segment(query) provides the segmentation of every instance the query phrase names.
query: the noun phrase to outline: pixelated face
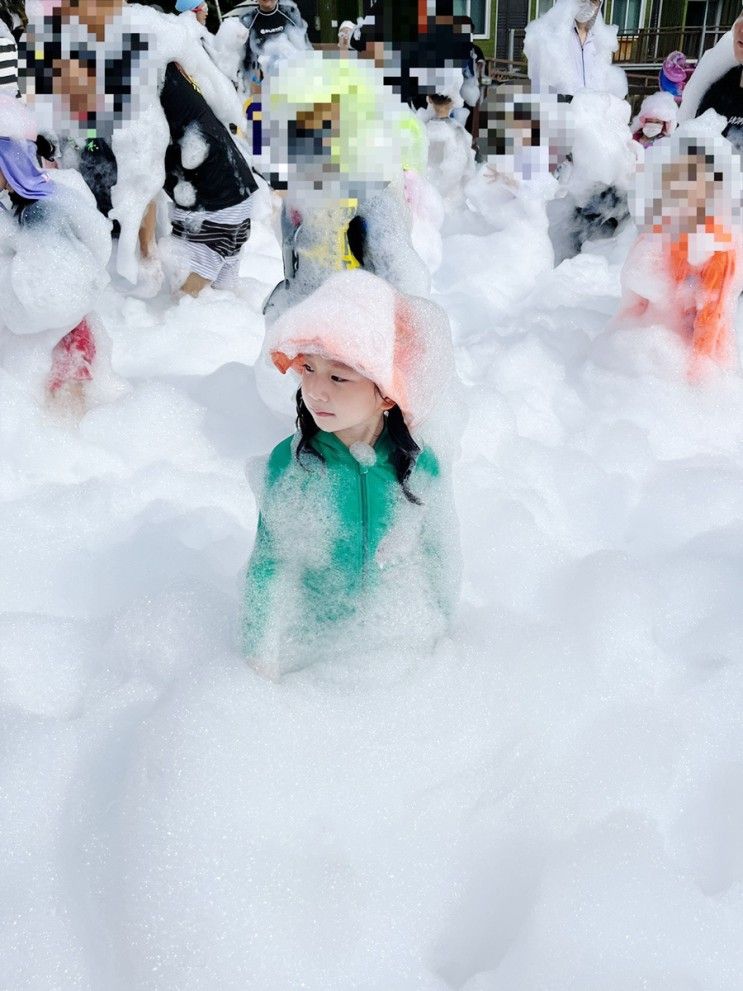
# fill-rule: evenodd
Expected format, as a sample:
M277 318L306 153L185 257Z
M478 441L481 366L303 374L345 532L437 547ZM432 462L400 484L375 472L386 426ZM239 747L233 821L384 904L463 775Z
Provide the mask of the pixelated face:
M109 20L119 13L125 5L126 0L62 0L61 9L63 16L67 13L98 19Z
M78 59L61 59L54 62L54 69L59 78L58 91L64 101L67 105L73 118L83 122L95 114L97 107L97 91L95 71L92 65L85 65Z
M501 99L496 99L496 113L495 122L496 146L507 154L512 154L520 148L538 145L540 141L540 129L538 121L534 117L537 109L530 105L523 105L512 98L505 97Z
M319 355L308 354L300 356L297 366L301 376L301 387L302 397L316 424L321 430L334 433L373 424L392 404L384 398L374 383L346 365L329 360Z
M679 224L684 228L694 228L704 225L706 216L714 210L713 204L717 183L713 165L706 161L704 155L686 155L664 167L661 174L661 198L664 208L673 222Z
M743 64L743 13L742 13L735 22L732 30L733 34L734 50L735 56L738 62Z
M331 162L330 155L333 140L340 135L340 107L337 101L327 103L318 103L305 110L298 111L295 120L289 123L289 157L293 162L310 167L320 164L323 173L329 173L337 170Z

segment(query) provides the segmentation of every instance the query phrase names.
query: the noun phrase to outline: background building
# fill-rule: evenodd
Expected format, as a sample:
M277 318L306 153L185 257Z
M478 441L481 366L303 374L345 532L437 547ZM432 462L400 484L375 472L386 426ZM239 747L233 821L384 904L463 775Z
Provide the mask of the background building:
M618 60L637 67L657 65L672 50L682 50L692 60L714 44L740 13L740 0L604 0L604 18L618 26L621 39ZM471 16L475 29L475 39L488 58L520 58L524 31L527 23L550 8L555 0L454 0L455 12ZM314 43L334 44L337 36L337 28L342 20L356 20L362 10L362 0L296 0L310 29L310 34ZM238 0L218 0L224 13L235 5ZM170 3L166 0L161 4L167 9ZM216 0L209 0L211 6L215 7ZM399 0L412 3L416 0Z

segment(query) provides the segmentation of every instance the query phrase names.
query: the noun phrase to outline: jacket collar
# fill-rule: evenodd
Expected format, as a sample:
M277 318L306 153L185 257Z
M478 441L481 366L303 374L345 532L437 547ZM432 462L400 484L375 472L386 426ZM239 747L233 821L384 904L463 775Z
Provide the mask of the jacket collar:
M320 430L315 434L310 442L313 448L329 462L338 462L350 464L359 463L347 446L333 433ZM390 455L392 450L392 444L385 425L374 447L377 460L377 464L389 462Z

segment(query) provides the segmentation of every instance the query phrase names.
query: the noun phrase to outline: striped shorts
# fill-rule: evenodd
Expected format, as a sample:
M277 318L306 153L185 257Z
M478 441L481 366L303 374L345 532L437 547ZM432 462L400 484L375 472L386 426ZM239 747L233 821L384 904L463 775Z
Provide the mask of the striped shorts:
M251 223L249 218L250 202L249 198L238 204L219 211L187 210L177 207L173 208L171 218L173 235L184 242L190 263L190 270L217 285L225 286L232 282L237 273L240 250L250 237Z

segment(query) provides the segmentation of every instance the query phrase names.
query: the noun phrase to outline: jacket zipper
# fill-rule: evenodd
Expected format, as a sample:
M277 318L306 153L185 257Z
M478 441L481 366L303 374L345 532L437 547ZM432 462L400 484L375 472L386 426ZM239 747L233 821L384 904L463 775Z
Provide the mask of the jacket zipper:
M586 86L585 64L584 51L584 42L581 40L576 27L574 25L573 29L576 33L579 39L579 43L581 50L582 76L583 78L583 86ZM589 39L586 37L586 41Z
M369 549L369 522L368 489L367 480L368 468L364 465L359 465L359 479L360 489L361 511L362 539L362 570L365 571L368 563Z

